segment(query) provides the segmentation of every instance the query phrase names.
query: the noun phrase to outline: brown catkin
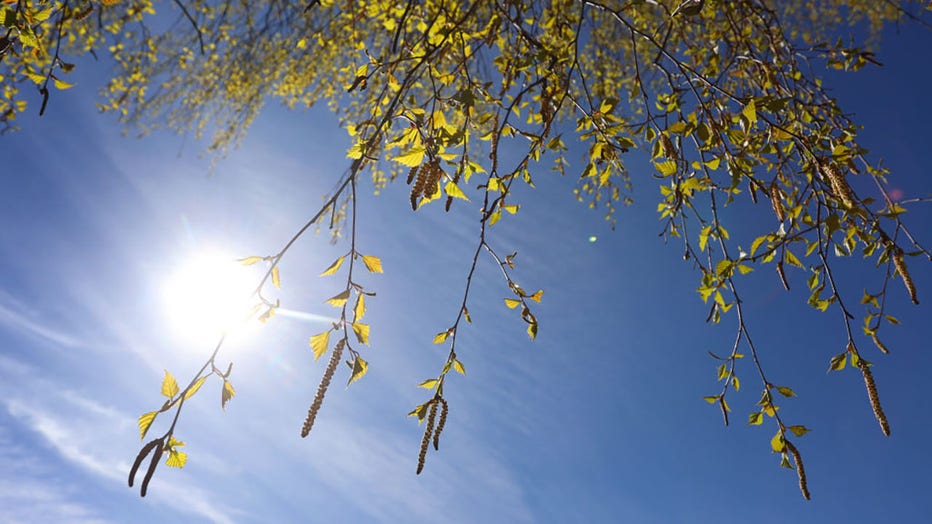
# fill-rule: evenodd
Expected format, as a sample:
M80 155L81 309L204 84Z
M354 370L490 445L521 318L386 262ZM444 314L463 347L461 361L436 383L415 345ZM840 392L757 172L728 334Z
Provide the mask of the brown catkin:
M438 160L433 160L428 163L429 168L428 175L425 186L422 189L422 195L426 198L430 198L437 190L443 171L440 166Z
M666 133L661 133L660 136L661 149L665 157L672 160L676 160L678 157L678 153L673 142L670 138Z
M874 379L868 365L863 359L859 359L858 366L861 370L864 379L870 402L874 414L880 425L883 432L886 436L890 436L890 428L886 417L881 406Z
M336 343L332 352L330 360L319 385L314 399L308 411L308 413L301 430L301 438L306 437L311 430L335 371L339 364L346 339L342 339Z
M425 464L428 446L430 442L434 427L434 423L437 410L438 403L435 399L430 402L429 411L424 434L419 451L417 472L418 476L422 471Z
M147 443L139 452L133 464L129 473L128 482L129 487L133 487L136 473L143 460L162 439L158 438Z
M773 210L780 223L785 220L785 212L783 206L781 192L775 181L769 188L769 194Z
M885 354L889 354L889 351L876 334L875 332L871 332L870 335L874 343L881 352Z
M157 442L150 463L143 480L140 493L141 497L145 497L147 492L148 486L163 453L164 449L164 441L161 437Z
M419 166L415 166L411 168L410 167L406 181L406 185L410 185L417 175Z
M74 19L77 21L81 21L85 19L93 12L94 8L93 4L89 4L86 8L81 11L74 13Z
M855 207L855 201L853 193L844 176L840 169L834 163L826 162L822 166L822 172L824 176L828 181L834 195L844 203L849 208Z
M435 450L439 450L439 442L440 436L444 428L448 412L448 405L446 400L442 398L437 399L441 405L440 417L433 435L433 445Z
M900 275L908 292L912 302L917 305L919 304L915 284L910 275L905 263L903 251L898 247L894 247L892 256L894 265L897 271Z
M807 501L811 499L807 484L807 479L801 455L796 447L789 440L785 440L785 446L794 459L795 466L797 473L799 482L799 486L802 494Z
M776 265L776 270L780 279L782 284L786 291L790 291L790 287L784 271L783 261L778 261Z
M429 163L424 163L419 167L410 195L410 200L413 210L417 209L418 200L421 195L422 194L428 178Z

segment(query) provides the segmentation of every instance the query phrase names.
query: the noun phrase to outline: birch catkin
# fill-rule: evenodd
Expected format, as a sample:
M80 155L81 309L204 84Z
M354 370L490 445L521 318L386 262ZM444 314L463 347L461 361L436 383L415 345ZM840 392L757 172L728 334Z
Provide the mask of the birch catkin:
M781 191L775 182L770 185L769 194L773 210L780 223L785 220L785 214L782 202Z
M894 247L892 257L895 268L900 275L903 281L912 302L917 305L919 304L915 284L910 275L904 259L904 252L898 247Z
M875 416L879 423L883 432L886 436L890 436L890 428L885 414L880 403L878 394L873 376L867 363L863 359L859 359L858 366L862 373L868 394L871 406Z
M301 438L306 437L311 430L335 371L339 364L346 339L342 339L336 343L332 352L330 360L317 390L315 397L309 409L308 413L301 430Z
M799 482L800 491L806 500L810 500L810 494L807 483L807 479L801 455L796 447L789 440L785 440L785 446L793 458Z
M845 204L849 208L855 207L856 203L853 193L844 176L840 169L834 163L828 162L822 163L822 172L824 176L828 181L834 195Z
M434 423L438 405L436 399L431 401L424 434L419 451L418 461L417 474L421 473L425 464L428 446L430 442L434 427Z

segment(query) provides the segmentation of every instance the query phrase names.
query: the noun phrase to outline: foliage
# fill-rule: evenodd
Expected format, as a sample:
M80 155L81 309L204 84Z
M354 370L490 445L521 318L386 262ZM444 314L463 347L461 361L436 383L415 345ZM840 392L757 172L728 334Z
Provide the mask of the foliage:
M871 406L885 434L890 434L870 368L858 349L866 336L885 354L881 333L897 320L885 313L890 280L899 275L913 303L919 299L909 272L909 258L930 255L902 222L906 204L893 201L884 188L887 174L858 142L858 127L824 88L818 74L823 67L853 71L877 64L869 46L886 24L906 19L925 25L922 2L861 0L790 1L516 0L457 2L442 0L313 0L303 5L285 1L179 0L156 7L150 0L52 1L3 0L2 14L0 122L9 130L28 104L20 89L37 84L43 112L50 97L48 86L68 88L63 76L76 67L61 57L108 51L117 69L103 90L100 108L144 134L161 125L209 139L209 150L222 155L235 146L267 100L277 99L294 109L324 102L339 114L352 140L349 167L323 206L276 255L243 258L243 264L265 263L269 268L256 290L258 316L267 321L279 305L262 295L267 281L280 287L279 262L311 225L328 224L336 239L347 224L351 247L322 272L322 277L347 269L344 287L325 302L341 310L340 320L309 340L315 360L331 351L331 357L300 434L307 436L344 352L352 384L369 370L360 351L370 340L370 327L362 321L371 294L356 279L359 261L372 273L382 273L381 260L357 251L355 194L362 174L370 176L376 190L403 175L411 186L412 209L438 202L480 208L476 244L452 323L433 338L450 349L438 373L420 384L431 396L409 414L426 423L417 466L422 470L429 442L437 448L449 409L443 392L450 370L466 374L455 348L460 328L471 321L466 303L479 257L487 256L500 270L509 293L505 304L518 312L533 340L539 325L531 309L543 292L527 293L514 279L516 253L502 257L488 240L495 223L521 210L514 190L533 181L545 168L579 177L575 196L614 221L617 202L629 203L632 177L625 154L638 149L649 154L665 239L682 242L682 254L699 273L698 295L709 307L708 321L718 323L731 311L737 328L733 346L722 356L714 355L721 390L705 398L729 421L728 395L742 387L738 372L755 374L762 397L747 423L775 425L771 448L798 477L803 496L810 497L797 440L809 429L785 421L780 403L796 393L765 375L763 347L753 341L741 300L740 276L770 264L787 290L792 283L785 269L792 265L808 272L809 305L820 311L837 310L845 351L830 359L830 370L842 371L848 361L863 374ZM167 433L143 446L129 479L150 452L153 457L142 486L143 495L161 454L168 452L168 465L182 466L186 458L173 434L183 404L213 374L222 380L222 406L234 396L229 374L215 366L223 340L184 390L166 371L163 407L139 418L143 438L159 412L176 411ZM773 226L747 238L732 238L722 210L739 202L773 210ZM877 279L861 295L835 279L832 256L859 256L877 264ZM569 155L583 150L582 170L568 173ZM853 307L858 298L867 307L858 330ZM850 26L862 40L838 38Z

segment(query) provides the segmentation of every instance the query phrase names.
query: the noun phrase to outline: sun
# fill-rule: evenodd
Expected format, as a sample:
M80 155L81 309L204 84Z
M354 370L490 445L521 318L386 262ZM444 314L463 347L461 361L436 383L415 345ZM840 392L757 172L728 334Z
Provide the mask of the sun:
M181 264L160 286L166 314L175 334L182 338L190 340L201 340L207 337L218 337L222 335L241 334L256 322L250 318L258 299L252 294L261 276L256 271L237 262L235 258L221 253L199 253Z

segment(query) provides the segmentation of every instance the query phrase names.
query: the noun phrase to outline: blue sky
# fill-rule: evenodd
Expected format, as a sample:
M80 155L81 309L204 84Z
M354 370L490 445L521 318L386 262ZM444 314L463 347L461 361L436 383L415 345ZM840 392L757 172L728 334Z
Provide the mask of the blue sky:
M178 334L161 295L171 274L198 253L219 250L234 257L273 254L314 211L347 164L342 153L347 144L331 115L267 108L243 144L210 177L197 145L163 133L141 140L121 137L118 125L92 108L100 73L85 63L74 72L78 87L52 96L46 117L24 116L23 131L2 137L0 229L0 521L5 522L585 522L915 522L932 513L927 490L932 451L927 443L932 417L925 394L930 365L932 274L926 261L910 261L922 305L911 306L899 282L893 283L891 310L904 324L885 333L891 356L877 355L866 338L859 341L870 359L893 434L885 439L871 413L859 373L825 373L829 358L845 348L837 312L820 314L805 307L804 272L789 272L793 291L787 294L768 267L746 277L749 324L773 382L794 388L800 397L783 402L783 417L814 430L799 441L814 500L802 500L793 474L768 449L774 426L750 427L743 423L760 394L748 363L739 369L745 387L731 398L733 425L724 429L718 411L701 400L719 389L709 351L726 353L735 332L733 315L711 328L703 322L707 311L695 292L697 278L678 250L659 241L655 184L635 168L635 206L621 210L616 231L571 198L572 180L539 175L519 214L494 226L490 242L502 252L519 251L515 278L524 288L546 290L536 313L541 325L539 339L530 343L520 318L502 304L508 290L491 264L482 262L469 306L474 322L461 333L459 354L469 375L451 377L446 389L451 411L439 454L431 451L424 474L414 475L422 428L404 415L427 397L415 384L436 374L446 353L430 339L454 320L476 235L475 213L463 205L446 215L435 205L412 214L401 183L374 197L365 185L360 197L358 250L381 257L386 274L363 279L378 295L368 303L372 328L369 375L350 388L332 387L311 437L300 440L298 430L326 362L314 363L307 339L327 325L313 316L333 314L322 301L341 289L339 280L316 277L347 245L330 246L325 235L304 238L282 264L282 306L307 318L279 316L256 333L230 344L219 361L233 360L236 397L221 412L219 382L209 381L185 410L177 431L191 457L183 471L160 467L145 499L126 487L126 472L139 447L136 416L159 407L164 367L185 383L210 352L210 340ZM878 57L887 67L851 74L825 74L846 108L866 126L861 141L892 168L891 185L912 196L929 196L927 128L932 116L927 97L930 33L908 25L885 39ZM932 206L911 205L907 224L930 244ZM841 261L841 273L855 299L871 273L860 263ZM745 220L751 226L773 222L768 206L758 206Z

